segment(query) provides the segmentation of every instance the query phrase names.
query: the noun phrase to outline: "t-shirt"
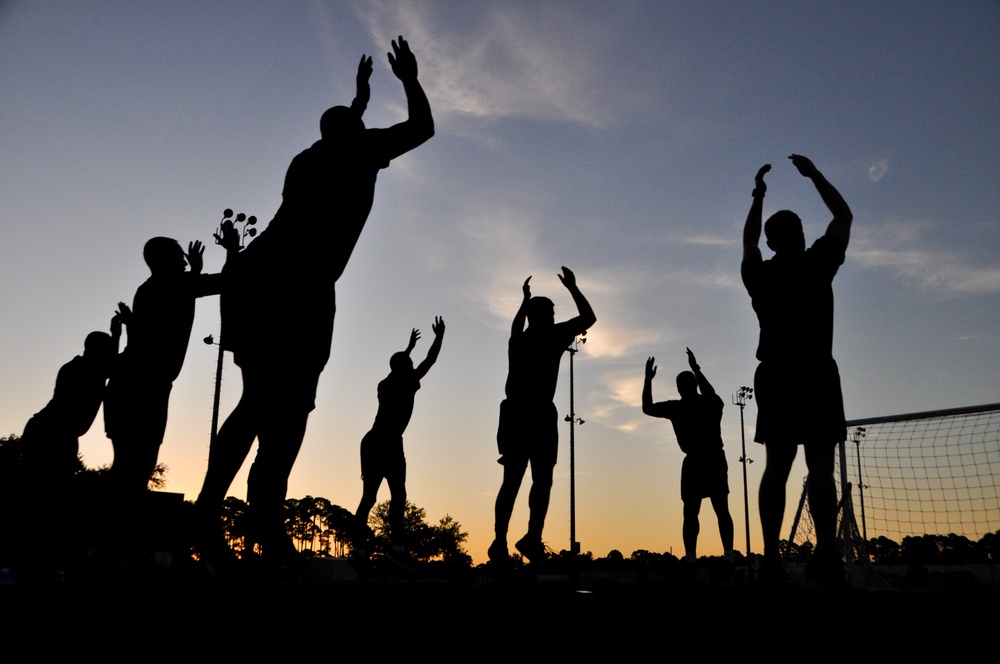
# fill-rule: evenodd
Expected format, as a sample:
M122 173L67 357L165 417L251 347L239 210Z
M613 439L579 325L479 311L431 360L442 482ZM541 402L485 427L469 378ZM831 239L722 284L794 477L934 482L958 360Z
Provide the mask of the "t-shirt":
M392 372L378 384L378 393L379 407L372 430L396 436L401 436L405 430L411 418L414 406L415 394L421 387L420 382L412 374L406 375L400 372Z
M505 388L507 399L546 403L553 401L557 384L559 367L563 353L567 350L578 332L565 322L546 327L530 325L524 332L510 336L508 350L509 370Z
M804 252L779 253L769 260L752 259L744 260L741 269L742 277L760 324L760 336L756 356L759 361L785 363L816 360L832 357L834 303L832 281L845 257L845 247L833 237L823 236Z
M652 416L670 419L680 448L686 454L695 456L722 449L721 421L724 404L722 400L717 394L707 395L698 394L680 399L654 403L648 414Z

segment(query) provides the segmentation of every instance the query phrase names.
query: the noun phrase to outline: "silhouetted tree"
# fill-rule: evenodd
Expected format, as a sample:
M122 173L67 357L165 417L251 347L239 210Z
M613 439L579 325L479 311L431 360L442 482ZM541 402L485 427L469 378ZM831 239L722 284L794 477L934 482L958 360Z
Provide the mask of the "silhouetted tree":
M405 538L410 555L418 561L443 560L471 565L471 560L463 546L469 535L461 530L461 525L448 514L432 527L426 523L426 511L407 501L404 516ZM372 550L383 553L390 544L389 501L383 501L375 506L369 517L369 524L374 534Z
M879 536L868 541L869 552L874 563L879 564L895 563L900 561L900 545L896 542L884 536Z

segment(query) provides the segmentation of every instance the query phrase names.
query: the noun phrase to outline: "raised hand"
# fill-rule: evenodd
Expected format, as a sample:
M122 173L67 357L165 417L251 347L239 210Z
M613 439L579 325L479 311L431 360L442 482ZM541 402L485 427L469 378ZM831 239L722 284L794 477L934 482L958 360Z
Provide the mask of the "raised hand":
M394 75L402 81L413 80L417 78L418 71L416 58L412 53L407 42L400 36L395 40L393 40L391 44L394 53L387 53L389 62Z
M811 178L820 173L811 160L806 157L797 154L793 154L788 157L802 176Z
M688 347L686 350L689 365L692 371L696 371L700 368L696 361L695 356L692 351Z
M445 324L442 317L435 317L435 321L432 325L432 330L436 337L440 337L444 334L445 328Z
M356 81L358 86L367 85L373 70L373 62L371 57L363 54L361 57L358 67Z
M204 248L201 242L196 240L190 243L189 244L187 253L185 253L185 257L191 269L191 272L195 274L200 274L203 267L203 258Z
M573 289L576 285L576 281L574 273L568 268L562 265L563 274L557 275L564 286L568 289Z
M645 371L645 376L647 381L651 380L656 375L657 369L655 365L655 357L651 356L646 360Z
M529 276L524 282L522 286L523 299L526 301L530 299L531 295L529 281L530 283L531 276Z
M771 170L771 164L764 164L758 171L754 178L755 186L754 195L763 195L766 191L767 188L763 176Z
M413 328L410 336L408 345L405 352L408 353L413 350L418 339L420 339L420 332L417 328Z

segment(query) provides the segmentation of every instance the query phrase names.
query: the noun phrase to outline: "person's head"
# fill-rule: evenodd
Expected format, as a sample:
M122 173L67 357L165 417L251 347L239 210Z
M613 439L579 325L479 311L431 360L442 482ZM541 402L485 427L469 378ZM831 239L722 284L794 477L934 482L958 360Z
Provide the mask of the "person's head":
M102 332L96 331L91 333L85 338L84 356L99 360L103 360L112 357L115 351L114 342L112 338L109 334Z
M549 298L543 297L532 297L528 302L526 311L529 326L543 327L554 325L554 304Z
M334 106L325 111L320 120L320 132L323 139L341 138L350 136L364 131L365 127L363 120L358 116L357 112L348 107L342 106Z
M392 372L411 371L413 370L413 363L409 353L400 351L393 354L390 358L390 368Z
M767 246L777 253L803 251L805 250L805 239L801 220L794 212L783 210L773 214L764 224L764 230Z
M184 252L176 240L163 237L154 237L145 244L143 252L144 259L153 274L176 272L183 272L187 264Z
M678 392L682 398L696 395L698 388L696 376L692 371L684 371L677 375L676 382Z

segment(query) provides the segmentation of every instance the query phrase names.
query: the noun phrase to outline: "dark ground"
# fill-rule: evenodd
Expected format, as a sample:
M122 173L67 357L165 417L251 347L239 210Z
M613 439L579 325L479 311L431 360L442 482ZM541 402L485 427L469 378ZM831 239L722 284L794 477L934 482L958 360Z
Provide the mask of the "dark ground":
M573 582L565 578L495 582L484 577L461 582L421 581L320 582L222 582L134 581L0 585L0 621L6 652L21 655L4 661L28 661L59 652L91 659L88 653L120 658L157 660L178 655L198 661L206 657L252 662L282 658L313 660L410 658L419 661L490 660L556 658L560 661L620 661L636 657L658 661L740 655L797 660L828 656L867 659L879 653L896 657L910 653L925 661L940 649L958 655L981 650L989 662L996 655L997 591L855 591L835 593L803 589L771 593L759 588L680 588L654 583L632 584Z

